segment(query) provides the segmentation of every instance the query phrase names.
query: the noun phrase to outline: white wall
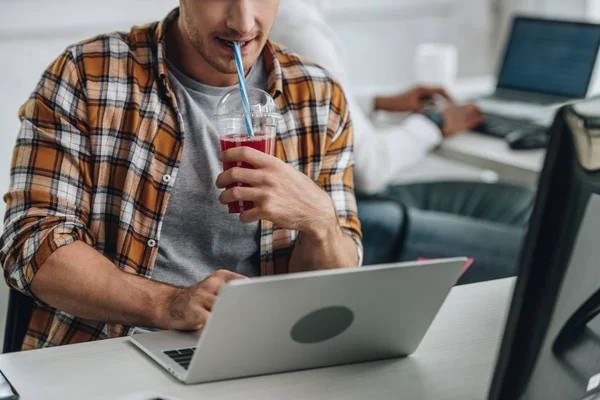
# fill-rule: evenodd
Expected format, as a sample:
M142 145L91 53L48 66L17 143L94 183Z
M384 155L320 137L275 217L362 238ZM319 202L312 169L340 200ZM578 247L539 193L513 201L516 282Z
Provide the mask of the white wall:
M588 0L539 0L538 1L540 11L552 15L559 16L563 18L574 18L578 19L586 17L586 11Z
M388 85L398 86L414 81L413 58L417 45L424 42L454 43L457 47L459 54L459 75L470 76L490 73L492 69L490 44L492 40L493 27L490 1L484 0L372 0L368 2L357 0L329 0L326 7L329 20L344 42L350 63L350 81L357 85L383 86Z
M590 20L597 21L595 22L600 21L600 0L587 0L586 5L586 15Z

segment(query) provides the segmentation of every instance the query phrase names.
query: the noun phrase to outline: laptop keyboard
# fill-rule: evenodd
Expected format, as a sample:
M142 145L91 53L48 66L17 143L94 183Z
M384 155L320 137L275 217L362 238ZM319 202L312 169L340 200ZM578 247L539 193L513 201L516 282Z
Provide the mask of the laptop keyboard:
M497 137L502 138L506 137L510 133L517 130L530 132L532 134L539 133L543 133L547 131L545 127L533 124L533 123L527 120L509 118L494 114L484 113L485 123L473 129L478 132Z
M191 348L187 348L175 350L164 351L164 355L165 354L176 362L185 369L187 370L190 364L192 358L196 349L195 347Z

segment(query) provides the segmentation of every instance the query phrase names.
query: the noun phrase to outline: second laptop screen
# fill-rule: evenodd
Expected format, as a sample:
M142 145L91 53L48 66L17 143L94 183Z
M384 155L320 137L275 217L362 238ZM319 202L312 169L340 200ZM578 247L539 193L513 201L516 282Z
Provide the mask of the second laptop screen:
M544 93L575 98L585 97L594 67L600 43L600 25L570 23L516 18L499 77L498 88Z

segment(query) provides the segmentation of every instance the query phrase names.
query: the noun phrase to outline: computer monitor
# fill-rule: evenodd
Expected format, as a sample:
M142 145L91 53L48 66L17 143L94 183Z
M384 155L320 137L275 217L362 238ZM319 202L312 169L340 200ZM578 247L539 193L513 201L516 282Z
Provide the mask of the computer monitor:
M600 391L600 360L600 318L596 317L600 309L600 98L593 98L562 107L558 112L551 130L551 137L529 228L521 254L517 282L489 396L490 400L545 399L596 399L591 394L595 390Z
M594 72L600 45L600 25L591 23L564 21L518 16L513 19L512 28L499 73L497 89L539 93L571 99L585 98Z

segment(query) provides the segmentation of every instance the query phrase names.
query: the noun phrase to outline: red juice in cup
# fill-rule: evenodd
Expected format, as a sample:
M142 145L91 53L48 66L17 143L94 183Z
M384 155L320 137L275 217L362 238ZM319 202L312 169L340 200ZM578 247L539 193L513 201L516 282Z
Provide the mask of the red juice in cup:
M223 96L217 106L213 119L216 125L220 139L221 152L237 147L249 147L273 156L275 151L275 146L279 124L284 121L273 98L266 92L257 88L247 87L248 102L250 110L250 121L248 119L248 115L239 88L233 89ZM242 213L255 207L252 201L239 201L228 204L229 214ZM254 169L252 165L242 162L230 162L222 164L224 171L234 167ZM241 183L235 183L226 188L230 189L235 186L248 186ZM248 129L249 121L253 129ZM253 136L249 135L250 130Z
M251 137L246 133L240 133L228 134L221 137L220 142L222 152L232 148L245 146L252 148L270 155L274 155L276 135L257 132ZM254 205L252 201L239 201L228 204L229 214L241 213L252 209ZM253 169L253 166L244 162L225 162L222 169L225 171L233 167L249 168ZM227 187L228 189L234 186L250 186L246 184L238 183Z

